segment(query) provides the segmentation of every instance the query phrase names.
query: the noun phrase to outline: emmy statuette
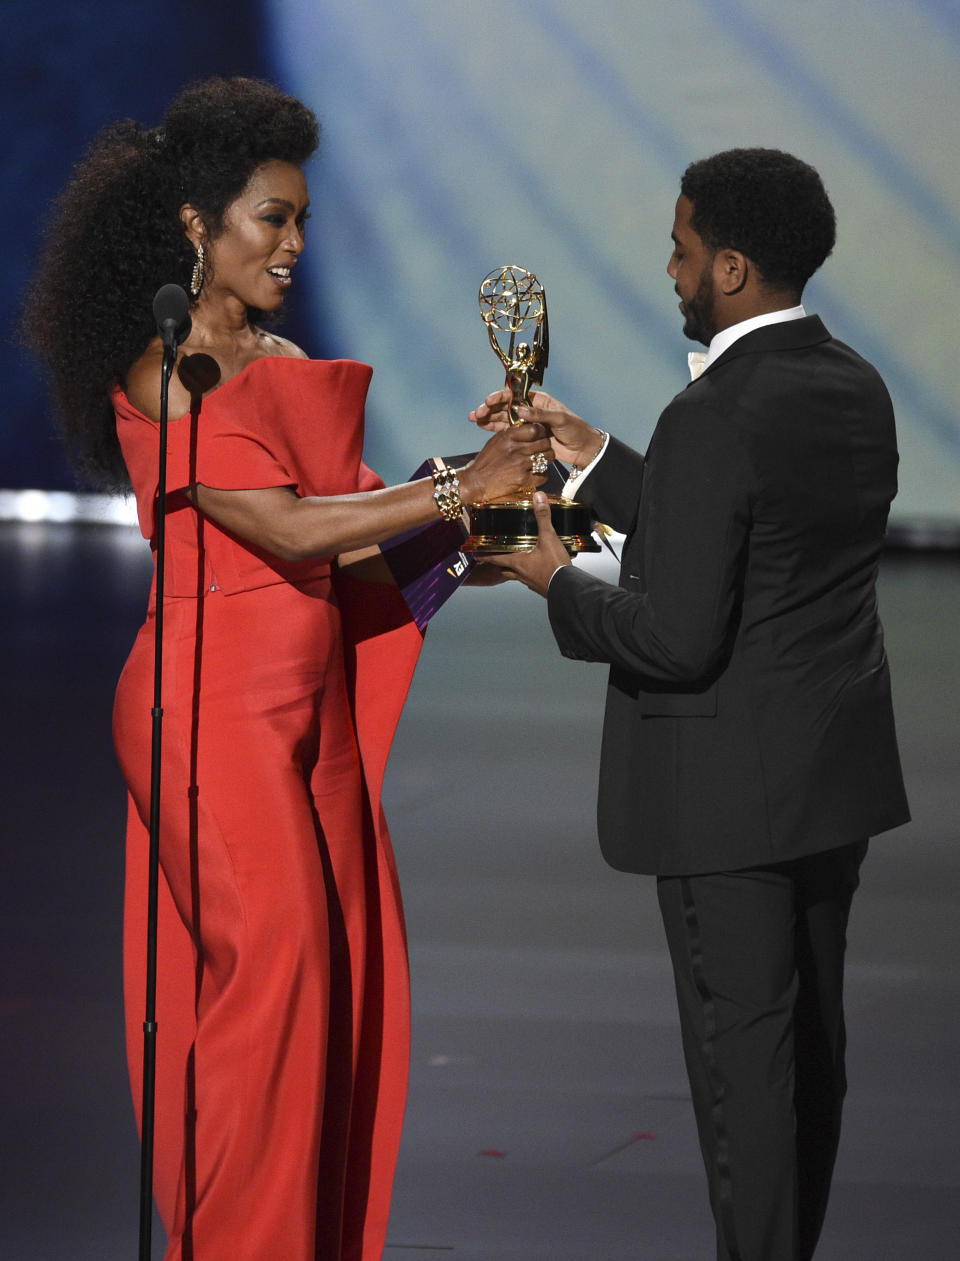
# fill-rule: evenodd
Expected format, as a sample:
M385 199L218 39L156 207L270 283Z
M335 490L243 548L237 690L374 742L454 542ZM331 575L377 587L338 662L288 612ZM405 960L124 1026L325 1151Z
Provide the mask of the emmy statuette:
M512 264L491 271L480 284L479 306L491 345L506 370L506 383L511 392L510 423L519 424L518 406L529 405L529 387L541 384L548 360L549 340L545 290L534 274L521 267ZM537 545L538 533L531 488L520 490L520 497L495 500L469 507L470 533L461 550L478 554L532 551ZM601 550L593 534L593 518L588 506L552 494L548 496L553 526L569 554ZM547 472L547 456L540 454L531 457L532 472ZM527 340L517 340L524 333Z

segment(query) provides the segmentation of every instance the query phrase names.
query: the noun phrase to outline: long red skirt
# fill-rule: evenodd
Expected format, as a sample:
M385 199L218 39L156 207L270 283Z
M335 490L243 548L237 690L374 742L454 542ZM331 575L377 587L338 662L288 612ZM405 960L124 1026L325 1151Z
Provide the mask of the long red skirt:
M327 577L297 587L285 582L244 593L166 600L159 894L155 1196L170 1240L165 1261L378 1261L382 1254L406 1093L409 1052L409 982L402 916L392 851L371 817L345 685L340 617ZM138 1115L141 1101L154 620L148 618L118 683L114 738L130 793L125 924L125 975L129 1064Z

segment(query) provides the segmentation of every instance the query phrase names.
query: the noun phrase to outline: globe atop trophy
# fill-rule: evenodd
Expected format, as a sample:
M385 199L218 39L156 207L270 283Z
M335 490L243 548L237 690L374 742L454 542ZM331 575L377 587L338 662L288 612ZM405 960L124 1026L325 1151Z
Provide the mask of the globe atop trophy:
M491 345L506 370L506 384L511 394L510 423L521 424L516 408L530 404L530 386L541 385L549 354L549 336L546 297L542 284L533 273L515 264L493 269L481 282L478 298L481 313ZM466 553L503 553L531 551L537 546L538 531L532 498L534 487L520 490L520 497L495 500L469 507L470 534L461 547ZM600 546L592 532L593 518L588 506L548 492L552 524L569 554L600 551ZM549 461L544 454L531 456L532 473L548 473Z

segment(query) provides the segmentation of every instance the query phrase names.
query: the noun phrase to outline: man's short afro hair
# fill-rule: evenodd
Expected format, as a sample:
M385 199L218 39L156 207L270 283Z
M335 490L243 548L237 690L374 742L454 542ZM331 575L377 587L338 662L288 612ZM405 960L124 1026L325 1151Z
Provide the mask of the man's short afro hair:
M800 295L806 282L830 254L836 239L835 213L818 172L812 167L794 156L772 148L734 148L690 164L682 176L681 193L693 203L691 226L710 249L737 249L754 263L768 286Z

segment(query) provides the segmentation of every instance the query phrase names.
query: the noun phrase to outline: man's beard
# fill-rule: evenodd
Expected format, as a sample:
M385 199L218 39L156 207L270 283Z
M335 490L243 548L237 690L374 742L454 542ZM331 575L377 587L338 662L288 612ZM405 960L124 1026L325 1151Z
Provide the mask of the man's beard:
M714 307L715 294L712 267L704 268L695 293L691 299L683 301L685 318L683 333L688 338L708 346L715 332Z

